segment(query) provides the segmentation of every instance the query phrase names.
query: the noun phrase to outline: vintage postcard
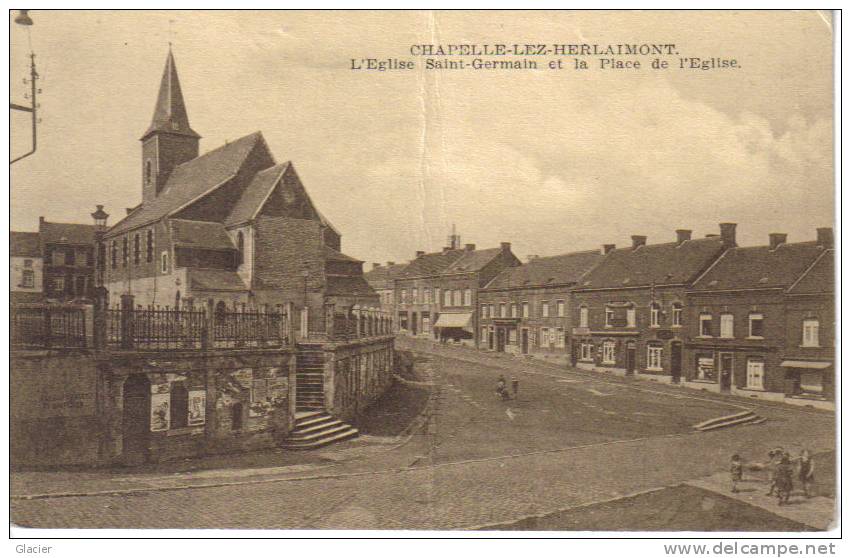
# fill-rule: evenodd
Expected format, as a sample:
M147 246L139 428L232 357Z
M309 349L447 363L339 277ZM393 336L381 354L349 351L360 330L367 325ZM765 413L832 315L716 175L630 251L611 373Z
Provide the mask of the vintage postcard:
M285 537L302 530L408 532L520 532L571 537L592 532L838 534L837 415L840 382L837 362L834 49L838 14L824 11L132 11L10 10L10 520L13 537L50 537L53 530L186 529L182 536L205 536L203 530L258 530Z

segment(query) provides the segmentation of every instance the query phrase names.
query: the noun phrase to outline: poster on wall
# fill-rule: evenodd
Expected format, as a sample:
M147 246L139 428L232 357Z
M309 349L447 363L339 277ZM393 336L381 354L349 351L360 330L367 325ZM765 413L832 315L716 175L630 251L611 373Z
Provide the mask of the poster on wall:
M165 431L169 429L170 425L170 393L155 393L151 395L151 414L150 429L152 432L159 431Z
M206 390L197 390L195 391L190 391L188 395L189 404L188 405L188 425L203 425L205 422Z

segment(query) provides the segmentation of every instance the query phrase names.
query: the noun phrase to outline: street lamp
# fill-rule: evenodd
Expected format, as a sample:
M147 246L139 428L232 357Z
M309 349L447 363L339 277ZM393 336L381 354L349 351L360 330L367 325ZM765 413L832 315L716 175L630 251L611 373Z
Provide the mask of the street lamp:
M37 146L37 122L38 124L37 110L39 106L36 99L41 90L36 85L39 76L36 70L35 61L35 55L31 48L30 56L30 80L24 79L24 83L30 83L30 93L25 95L31 102L30 106L26 106L10 102L10 109L30 113L32 122L32 147L30 151L18 157L11 160L10 165L35 153ZM15 17L14 22L27 28L27 29L34 24L28 14L28 10L19 10L19 14Z
M90 214L95 223L95 234L94 234L96 249L96 270L97 286L102 288L104 280L104 273L106 265L106 248L103 239L107 227L106 225L109 215L103 209L103 205L96 205L96 211Z

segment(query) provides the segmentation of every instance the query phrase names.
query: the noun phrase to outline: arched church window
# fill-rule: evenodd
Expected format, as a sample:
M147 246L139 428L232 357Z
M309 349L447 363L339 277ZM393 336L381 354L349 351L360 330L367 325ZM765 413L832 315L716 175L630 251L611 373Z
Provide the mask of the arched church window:
M238 252L237 259L237 265L242 265L244 262L244 235L240 230L237 235L237 248Z
M147 184L151 183L152 177L152 162L150 159L146 161L145 166L145 181Z

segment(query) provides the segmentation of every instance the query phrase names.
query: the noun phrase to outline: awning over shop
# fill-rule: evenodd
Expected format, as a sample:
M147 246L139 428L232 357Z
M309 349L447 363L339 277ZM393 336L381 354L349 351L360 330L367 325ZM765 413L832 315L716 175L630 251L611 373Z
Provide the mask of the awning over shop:
M796 360L787 360L781 362L781 367L801 368L810 369L824 369L829 367L833 364L829 362L812 361Z
M458 328L469 329L472 317L472 313L441 313L434 327L443 328Z

